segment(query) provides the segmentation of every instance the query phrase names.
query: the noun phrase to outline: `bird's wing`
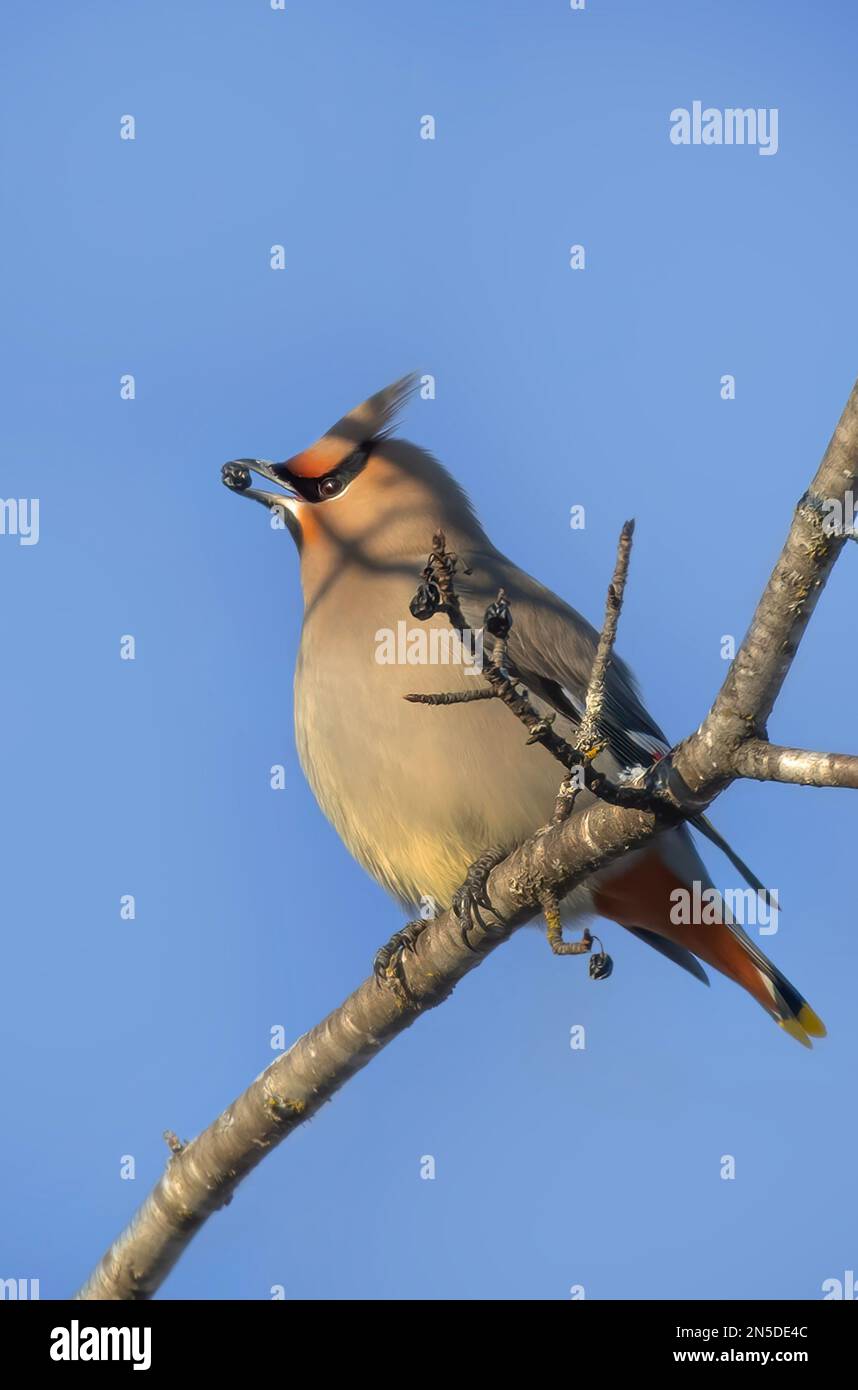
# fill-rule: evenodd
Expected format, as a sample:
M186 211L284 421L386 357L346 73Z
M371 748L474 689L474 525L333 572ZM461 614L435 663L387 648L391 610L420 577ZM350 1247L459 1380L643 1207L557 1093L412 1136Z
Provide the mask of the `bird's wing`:
M485 606L503 586L510 600L513 621L508 646L510 668L532 693L575 727L581 720L589 677L598 641L598 633L576 610L498 553L475 556L472 576L456 581L468 621L475 626L481 626ZM621 769L652 765L670 749L670 742L645 708L632 673L622 660L614 655L606 675L606 688L600 724L610 754ZM770 892L703 814L691 819L691 824L722 851L745 880L768 900Z
M481 626L486 602L495 597L498 587L504 587L511 603L512 625L508 646L508 666L530 691L574 726L579 724L599 635L579 613L501 556L475 557L473 576L455 579L465 613L472 625ZM667 752L670 746L664 734L645 709L630 669L614 655L606 676L606 690L601 719L601 732L614 759L621 768L647 766Z

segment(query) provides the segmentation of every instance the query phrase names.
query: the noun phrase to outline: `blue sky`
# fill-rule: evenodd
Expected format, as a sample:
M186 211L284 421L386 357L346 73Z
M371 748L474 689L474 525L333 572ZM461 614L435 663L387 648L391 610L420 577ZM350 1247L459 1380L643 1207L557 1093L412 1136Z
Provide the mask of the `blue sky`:
M1 38L12 60L2 90L5 360L0 493L41 500L38 545L0 536L4 604L3 915L0 1046L7 1138L0 1151L0 1277L39 1278L43 1297L63 1297L78 1284L158 1176L167 1153L160 1132L197 1133L269 1062L271 1027L297 1038L361 980L400 912L351 860L317 809L295 759L290 698L301 600L291 541L220 487L219 464L237 455L288 457L363 397L413 367L436 377L436 399L411 404L403 432L436 452L466 485L495 543L593 619L599 616L620 522L634 514L639 528L620 640L656 718L676 738L698 724L724 675L721 635L741 635L856 374L856 12L850 3L679 3L432 3L239 0L25 5L5 6ZM779 933L764 946L827 1020L831 1037L806 1054L720 976L707 992L613 926L603 931L616 971L603 985L524 930L380 1057L261 1167L197 1239L162 1290L166 1298L293 1298L542 1298L724 1297L815 1298L858 1259L854 1194L857 946L853 884L857 803L852 793L740 784L719 801L712 818L782 899ZM770 723L775 740L845 750L855 747L855 553L843 555ZM779 151L671 145L669 113L694 102L779 109ZM571 244L586 246L586 271L568 268ZM268 788L271 764L286 766L286 790ZM136 920L120 920L120 896L135 894ZM119 660L121 635L136 637L136 660ZM733 883L729 865L710 854L715 880ZM284 245L286 270L269 269L271 245ZM586 529L569 528L572 505L586 506ZM586 1050L569 1048L573 1025L586 1026ZM125 114L136 118L136 140L118 138ZM436 117L435 141L418 136L425 114ZM720 1178L723 1154L735 1156L736 1180ZM135 400L119 398L125 373L135 375ZM736 376L735 401L719 396L726 373ZM136 1179L120 1178L122 1155L135 1157Z

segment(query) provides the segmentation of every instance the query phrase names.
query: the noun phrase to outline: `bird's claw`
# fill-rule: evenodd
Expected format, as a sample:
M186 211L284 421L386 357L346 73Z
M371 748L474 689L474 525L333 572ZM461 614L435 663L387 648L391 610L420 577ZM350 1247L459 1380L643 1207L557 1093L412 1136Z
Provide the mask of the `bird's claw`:
M391 988L400 993L410 1002L413 998L406 981L403 968L403 956L408 951L413 951L417 940L429 922L425 920L414 920L398 931L376 952L373 963L373 972L377 983L380 987Z
M488 929L479 909L489 910L500 922L500 917L487 895L487 881L492 871L506 856L507 850L497 848L485 852L468 869L463 883L453 896L452 909L459 923L463 942L469 949L474 950L469 940L469 934L475 923L483 930Z

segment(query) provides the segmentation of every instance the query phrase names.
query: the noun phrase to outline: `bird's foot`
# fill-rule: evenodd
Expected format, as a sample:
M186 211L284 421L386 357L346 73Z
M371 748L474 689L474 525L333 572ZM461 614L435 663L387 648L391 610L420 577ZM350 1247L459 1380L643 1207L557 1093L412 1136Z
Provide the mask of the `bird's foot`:
M408 951L413 951L417 940L429 922L421 919L412 921L392 936L386 944L379 948L374 957L373 970L377 984L381 987L391 988L408 1002L413 1002L413 997L406 982L403 967L403 956Z
M471 950L469 935L475 923L485 931L486 924L481 915L481 909L488 910L500 921L500 917L487 896L487 881L492 871L506 856L508 851L498 846L483 853L468 869L463 883L453 896L452 907L460 926L463 941Z
M562 934L562 925L557 900L552 896L548 896L543 902L543 912L546 923L548 941L553 954L566 956L586 954L590 955L589 974L592 979L604 979L609 977L613 969L613 960L604 951L600 940L592 935L586 927L578 941L564 941ZM598 944L598 951L591 954L594 941Z

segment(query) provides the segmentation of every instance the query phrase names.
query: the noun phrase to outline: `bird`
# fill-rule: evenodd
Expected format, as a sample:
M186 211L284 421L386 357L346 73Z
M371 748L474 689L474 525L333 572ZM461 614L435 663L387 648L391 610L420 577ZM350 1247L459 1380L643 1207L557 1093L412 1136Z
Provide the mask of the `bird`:
M542 744L528 744L522 726L497 699L472 699L445 711L409 701L418 669L408 657L390 660L390 634L400 633L436 532L461 561L454 584L468 627L478 632L487 607L502 591L513 615L506 651L507 670L526 687L533 706L564 738L575 739L599 635L582 615L500 552L490 540L463 488L437 457L394 433L399 414L420 382L414 373L379 391L345 414L312 444L282 462L240 457L222 466L226 487L274 511L298 548L304 612L294 680L294 718L298 758L319 806L357 862L406 908L429 903L436 912L459 905L471 866L491 866L549 821L558 792L559 765ZM815 1011L726 910L705 925L677 920L677 894L717 894L687 826L681 824L575 886L559 905L563 924L583 924L585 950L593 916L617 923L707 985L706 964L741 986L793 1038L807 1048L827 1031ZM630 668L615 654L607 673L596 768L620 780L668 754L670 743L645 707ZM419 667L421 694L474 691L475 671L464 661L430 661ZM762 885L707 821L699 824L759 890ZM396 949L413 946L422 919L387 944ZM451 627L444 612L436 612L424 626L438 637ZM578 816L594 799L585 789L571 812ZM253 474L276 485L277 491L251 486Z

